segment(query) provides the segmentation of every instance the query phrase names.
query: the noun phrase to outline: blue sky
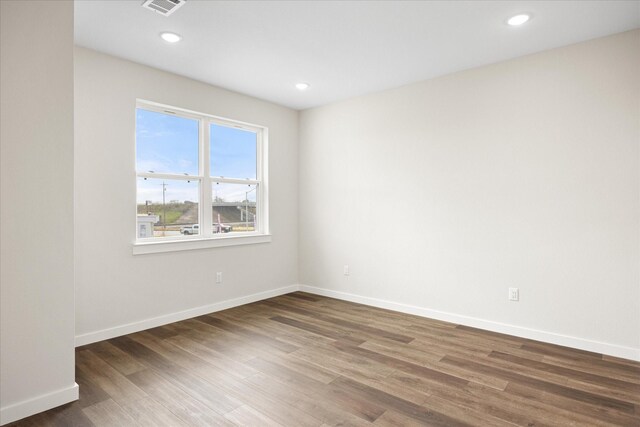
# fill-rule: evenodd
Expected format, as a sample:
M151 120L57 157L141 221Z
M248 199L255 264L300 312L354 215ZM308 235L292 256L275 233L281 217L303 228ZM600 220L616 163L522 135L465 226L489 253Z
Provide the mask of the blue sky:
M226 177L256 179L256 134L249 131L212 124L210 128L211 148L211 159L210 166L212 176L222 176Z
M144 110L137 108L136 121L136 168L138 172L148 172L184 174L198 175L198 121Z
M198 175L198 121L137 108L136 119L136 168L138 172L147 172ZM245 130L213 124L210 127L210 168L212 176L222 176L230 178L256 179L256 134ZM198 193L197 181L171 181L167 187L166 200L197 201ZM157 202L162 200L162 181L138 179L138 203L142 203L146 200ZM214 185L213 193L229 201L244 200L246 190L256 187L237 184Z
M198 121L150 111L137 109L136 124L136 167L139 172L153 171L157 172L198 175ZM236 128L212 124L210 128L211 150L210 166L212 176L256 179L256 133Z

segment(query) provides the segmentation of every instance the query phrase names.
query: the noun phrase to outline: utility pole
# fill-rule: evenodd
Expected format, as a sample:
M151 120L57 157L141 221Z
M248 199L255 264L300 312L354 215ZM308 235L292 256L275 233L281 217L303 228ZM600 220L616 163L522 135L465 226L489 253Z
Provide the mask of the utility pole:
M163 189L162 196L163 194L163 218L162 222L163 224L163 236L165 236L166 230L166 206L165 201L166 191L166 187L168 184L167 185L163 179L162 185Z
M248 198L248 194L253 191L258 187L255 187L250 189L245 192L245 231L249 231L248 228L249 228L248 224L249 216L248 204L249 204ZM255 223L255 212L253 215L254 221ZM251 184L249 184L249 187L251 187ZM254 226L254 230L255 232L255 228Z

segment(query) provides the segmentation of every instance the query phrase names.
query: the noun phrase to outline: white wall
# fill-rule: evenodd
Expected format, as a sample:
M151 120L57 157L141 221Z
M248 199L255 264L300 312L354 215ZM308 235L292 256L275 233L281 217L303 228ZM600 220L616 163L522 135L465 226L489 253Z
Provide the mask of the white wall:
M298 113L293 110L83 48L75 48L75 126L76 135L75 168L76 326L77 342L81 344L212 311L230 304L228 300L250 296L235 303L284 291L297 283L297 129ZM132 242L134 238L136 193L134 148L136 98L144 99L269 127L271 243L132 256ZM215 285L215 271L223 271L223 285Z
M27 1L1 1L0 5L1 53L0 62L1 140L0 285L0 425L78 398L74 379L73 195L73 2Z
M300 124L300 281L319 292L415 312L482 327L640 359L640 212L639 157L640 31L633 31L463 72L302 112ZM520 288L521 302L507 301L508 287ZM343 264L350 264L351 276L343 276Z

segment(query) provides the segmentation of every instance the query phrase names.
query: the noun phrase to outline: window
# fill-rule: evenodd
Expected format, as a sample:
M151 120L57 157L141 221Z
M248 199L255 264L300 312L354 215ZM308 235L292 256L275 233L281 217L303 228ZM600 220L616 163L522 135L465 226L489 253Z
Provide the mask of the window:
M235 237L264 236L268 234L265 170L266 128L143 101L138 101L136 112L136 156L137 198L136 245L145 245L161 242L184 242L224 240L228 243ZM179 250L183 247L175 247L168 250ZM220 246L216 244L196 247ZM152 250L139 253L163 251Z

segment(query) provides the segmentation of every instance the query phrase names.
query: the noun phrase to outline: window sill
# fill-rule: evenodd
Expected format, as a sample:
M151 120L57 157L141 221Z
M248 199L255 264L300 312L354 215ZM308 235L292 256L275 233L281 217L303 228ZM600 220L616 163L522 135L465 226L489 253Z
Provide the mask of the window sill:
M271 234L253 234L244 236L240 235L209 238L204 238L184 240L156 241L142 242L134 242L132 249L133 255L170 252L211 248L220 247L252 244L267 243L271 241Z

